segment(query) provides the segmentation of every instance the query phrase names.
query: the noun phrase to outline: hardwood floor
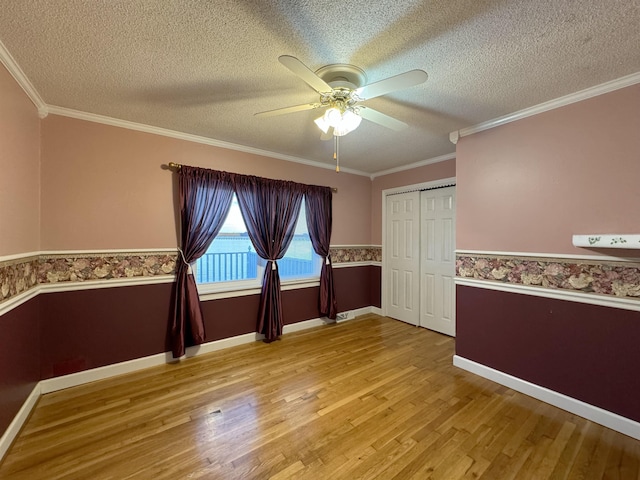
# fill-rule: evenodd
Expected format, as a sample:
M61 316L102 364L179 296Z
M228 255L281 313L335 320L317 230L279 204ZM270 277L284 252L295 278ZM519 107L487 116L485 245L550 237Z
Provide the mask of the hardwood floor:
M65 390L43 396L0 467L0 479L19 479L325 479L635 479L640 479L640 442L452 366L454 339L372 314L353 321L285 335L282 341L266 344L259 342Z

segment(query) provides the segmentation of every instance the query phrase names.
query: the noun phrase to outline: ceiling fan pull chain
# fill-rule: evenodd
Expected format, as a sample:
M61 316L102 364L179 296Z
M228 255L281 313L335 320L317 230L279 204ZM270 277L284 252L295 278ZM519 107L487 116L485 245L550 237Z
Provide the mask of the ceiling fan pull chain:
M334 135L334 159L336 162L336 173L340 173L339 162L339 136Z

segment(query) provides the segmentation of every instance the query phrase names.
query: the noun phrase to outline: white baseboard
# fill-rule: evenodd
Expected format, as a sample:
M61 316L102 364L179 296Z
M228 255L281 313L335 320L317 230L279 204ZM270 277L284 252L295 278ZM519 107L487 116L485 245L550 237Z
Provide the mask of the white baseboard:
M9 426L0 439L0 462L6 453L41 395L84 384L152 367L174 362L231 347L262 340L264 335L256 333L250 333L210 342L200 345L187 348L184 356L179 359L173 359L171 352L162 353L140 358L40 381L35 387ZM334 322L325 318L317 318L283 326L283 334L296 332ZM373 307L366 307L348 312L351 319L371 312Z
M283 330L283 334L291 333L316 327L325 325L329 323L333 323L334 321L327 318L317 318L309 320L295 323L294 324L284 325Z
M105 366L71 374L44 380L40 382L42 394L49 393L103 379L151 367L180 361L173 358L171 352L162 353ZM209 353L236 346L262 340L264 335L253 332L206 343L187 348L182 359ZM324 325L333 321L323 318L317 318L286 325L283 328L283 334L291 333ZM371 306L356 311L358 316L370 312Z
M456 355L453 359L453 365L532 397L567 411L636 439L640 440L640 423L614 413L538 385L529 382L478 363Z
M184 356L179 359L173 359L171 352L166 352L75 373L40 381L42 395L45 394L95 381L160 365L177 362L182 359L189 358L256 341L262 340L264 335L253 332L206 343L186 348ZM322 319L318 318L283 326L283 333L290 333L326 324Z
M20 431L24 423L28 418L31 412L41 395L40 383L37 383L30 394L0 439L0 459L1 461Z
M167 352L104 366L40 381L41 393L46 394L99 380L109 378L118 375L129 373L143 369L168 363L171 358L171 354Z
M342 322L355 319L356 317L372 313L378 313L373 310L378 307L367 306L369 307L365 307L353 310L338 313L336 323L344 323Z

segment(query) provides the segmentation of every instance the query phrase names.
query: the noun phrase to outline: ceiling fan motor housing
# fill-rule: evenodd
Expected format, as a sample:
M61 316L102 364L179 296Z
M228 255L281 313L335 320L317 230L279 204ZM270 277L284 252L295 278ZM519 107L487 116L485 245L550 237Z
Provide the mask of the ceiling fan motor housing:
M347 64L333 64L331 65L323 66L314 73L334 88L342 87L343 88L356 89L365 85L367 80L367 77L364 71L358 67Z

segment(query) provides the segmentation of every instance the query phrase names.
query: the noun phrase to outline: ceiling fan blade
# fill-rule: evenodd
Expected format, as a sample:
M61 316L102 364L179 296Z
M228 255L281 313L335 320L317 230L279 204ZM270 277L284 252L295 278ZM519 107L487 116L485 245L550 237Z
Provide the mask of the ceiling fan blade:
M311 103L309 104L305 104L288 107L267 111L255 113L254 116L262 117L266 117L282 115L301 111L319 108L323 106L321 103Z
M412 70L359 88L355 90L355 91L361 100L365 100L383 95L398 90L424 83L428 77L427 73L422 70Z
M400 131L408 127L408 124L405 123L392 117L370 108L362 106L358 106L358 111L359 115L368 120L395 131Z
M279 57L280 64L282 64L312 87L319 93L331 93L333 88L329 85L312 71L298 59L295 57L287 55L283 55Z

